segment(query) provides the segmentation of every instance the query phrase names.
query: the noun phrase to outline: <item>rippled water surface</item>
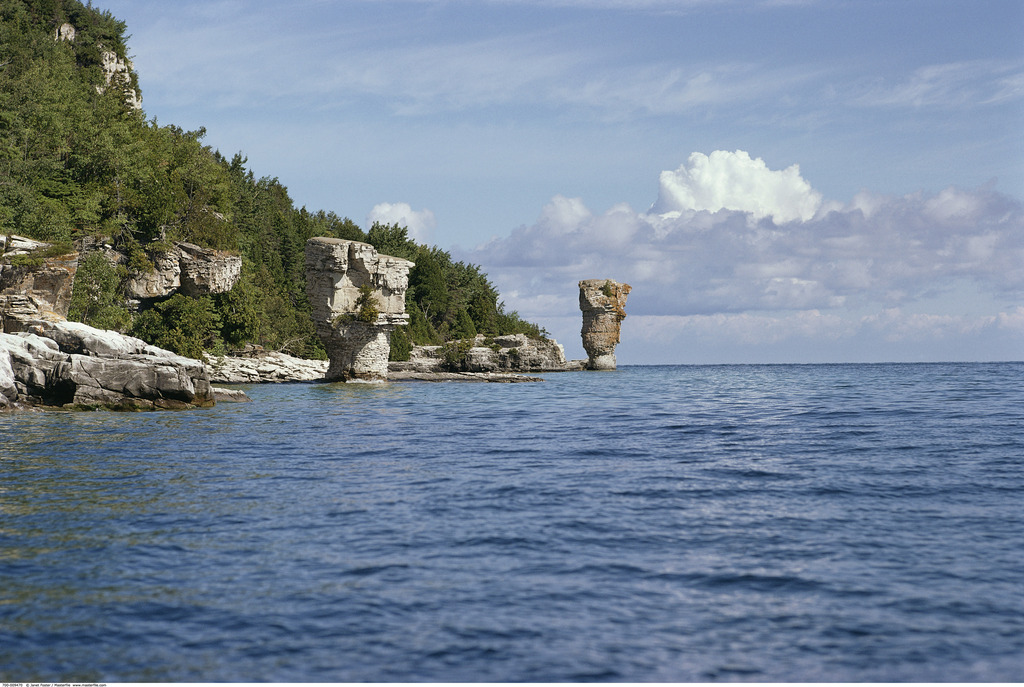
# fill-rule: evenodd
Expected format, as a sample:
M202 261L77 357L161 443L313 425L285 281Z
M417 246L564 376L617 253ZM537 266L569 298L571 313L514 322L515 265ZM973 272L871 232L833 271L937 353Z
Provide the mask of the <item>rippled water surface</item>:
M189 412L136 414L47 412L0 415L0 675L6 681L337 681L1024 680L1024 364L915 365L628 367L612 373L565 373L536 384L287 385L246 387L254 403Z

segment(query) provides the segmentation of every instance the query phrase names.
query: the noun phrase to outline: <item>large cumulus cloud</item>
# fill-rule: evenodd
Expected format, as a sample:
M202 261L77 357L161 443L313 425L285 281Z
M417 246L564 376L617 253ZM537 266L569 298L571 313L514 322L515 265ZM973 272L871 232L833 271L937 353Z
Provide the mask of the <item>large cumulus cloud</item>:
M1015 309L1024 294L1024 210L1019 202L989 188L957 189L895 197L863 193L846 203L823 200L794 166L777 172L744 151L693 154L685 166L661 174L659 198L646 213L621 204L596 214L578 199L556 196L542 210L537 222L476 248L467 257L487 270L510 306L529 318L571 321L577 315L576 281L586 278L613 278L634 285L628 308L630 316L654 318L632 324L638 328L685 329L715 332L728 339L781 340L790 337L844 338L872 333L881 339L956 335L999 326L1020 335L1020 311Z
M708 155L697 152L692 153L687 163L672 171L663 171L660 176L660 190L658 199L650 212L678 217L682 211L693 210L716 211L722 209L748 212L756 219L771 217L777 222L811 219L821 206L822 197L800 174L798 164L781 171L770 170L761 158L752 159L748 153L740 150L735 152L715 151Z

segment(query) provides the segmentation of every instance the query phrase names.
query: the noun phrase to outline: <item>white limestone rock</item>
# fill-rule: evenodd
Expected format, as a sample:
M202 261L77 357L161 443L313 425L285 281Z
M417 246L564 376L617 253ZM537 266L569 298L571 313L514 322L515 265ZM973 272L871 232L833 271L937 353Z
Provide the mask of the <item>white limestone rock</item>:
M302 359L278 352L269 352L256 357L214 356L207 354L204 359L212 382L230 384L303 382L324 381L328 368L328 361Z
M590 279L579 282L580 293L579 300L583 318L581 333L584 348L589 356L587 367L592 370L616 370L617 363L614 353L616 345L619 343L621 322L626 316L624 308L627 297L631 290L630 285L606 279Z
M463 359L457 355L449 355L455 362L446 359L446 346L413 346L409 361L393 361L388 365L391 371L423 374L453 372L495 373L502 372L554 372L582 370L582 361L569 361L565 359L563 346L553 339L533 339L524 334L516 334L490 338L479 334L466 349ZM457 346L457 342L450 342L447 347Z
M52 335L55 339L32 332L0 333L0 359L8 360L15 393L10 395L10 384L0 390L8 399L35 405L70 406L95 406L148 409L200 407L212 405L214 401L208 374L202 363L146 344L134 338L89 327L80 323L40 323L33 327L36 331ZM4 363L0 361L0 379L7 379Z
M395 326L407 323L409 318L404 309L409 272L414 265L411 261L379 254L371 244L334 238L314 237L307 242L305 252L307 291L317 332L327 351L330 361L326 377L328 381L360 379L367 380L382 380L387 378L391 333ZM359 300L362 286L369 286L378 313L370 322L361 319Z
M153 269L130 273L125 288L127 297L137 300L148 300L165 298L179 291L187 296L196 297L229 292L241 277L242 260L240 256L229 252L204 248L185 242L175 242L172 249L152 255Z

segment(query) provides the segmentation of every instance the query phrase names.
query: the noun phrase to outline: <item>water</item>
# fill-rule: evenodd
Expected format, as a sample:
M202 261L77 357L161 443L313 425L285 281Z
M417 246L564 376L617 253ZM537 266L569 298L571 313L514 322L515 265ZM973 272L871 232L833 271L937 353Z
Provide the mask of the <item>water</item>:
M6 681L784 681L1022 680L1024 671L1024 364L629 367L610 373L553 374L539 384L284 385L246 387L255 403L190 412L135 414L46 412L0 415L0 676Z

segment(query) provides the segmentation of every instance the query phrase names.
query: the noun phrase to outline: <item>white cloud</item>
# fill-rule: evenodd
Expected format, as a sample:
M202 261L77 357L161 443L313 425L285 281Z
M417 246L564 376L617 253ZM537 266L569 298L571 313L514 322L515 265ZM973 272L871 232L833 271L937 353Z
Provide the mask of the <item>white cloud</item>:
M1024 335L1024 308L1008 308L1009 303L1024 299L1024 206L990 189L946 189L938 193L888 197L862 193L849 204L825 203L794 167L777 173L743 152L690 156L690 164L662 177L661 196L650 213L637 213L621 203L603 213L593 213L581 200L556 196L542 211L536 223L516 229L508 237L491 241L465 256L488 272L509 306L525 317L569 322L578 312L575 300L578 279L612 278L634 286L627 305L637 337L694 337L753 346L795 340L826 342L857 337L903 345L997 335L1005 342Z
M366 225L368 229L375 221L384 224L396 224L407 228L409 237L421 243L427 242L431 233L436 227L436 219L433 212L428 209L414 211L408 203L381 203L374 206L367 216Z
M677 218L682 211L690 210L715 212L724 209L750 213L755 220L770 216L777 222L811 219L822 205L822 197L801 175L797 164L780 171L770 170L761 158L752 159L746 151L729 152L719 150L707 155L697 152L690 155L688 162L674 171L661 172L659 197L651 212L664 215L671 213Z
M1024 93L1024 66L1018 61L976 60L970 61L927 65L916 69L913 73L894 84L880 80L863 89L863 93L855 98L853 102L860 105L890 107L933 107L946 108L996 104L1020 98Z

